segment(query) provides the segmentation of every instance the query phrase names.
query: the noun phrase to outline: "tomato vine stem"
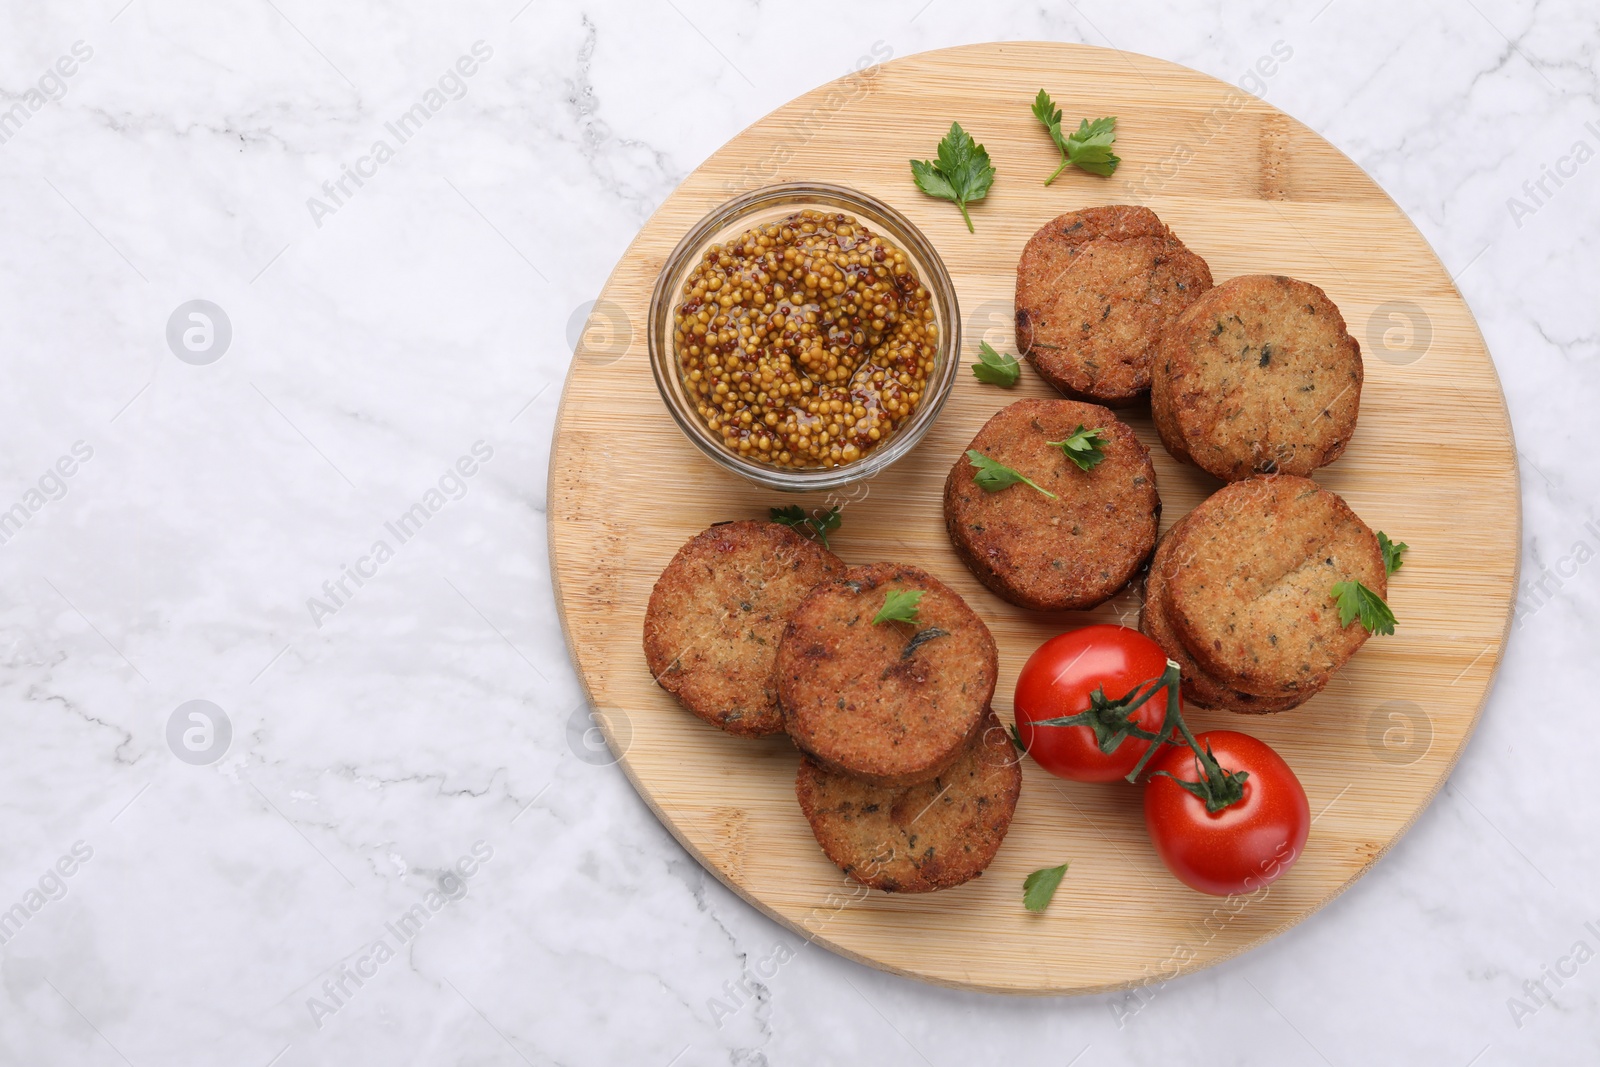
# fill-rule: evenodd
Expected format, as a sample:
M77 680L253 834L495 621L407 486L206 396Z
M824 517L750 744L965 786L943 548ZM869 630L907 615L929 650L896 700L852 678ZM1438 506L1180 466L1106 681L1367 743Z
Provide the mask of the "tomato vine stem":
M1214 814L1243 800L1243 784L1249 777L1248 772L1232 772L1221 768L1209 746L1203 749L1181 714L1179 697L1181 674L1179 665L1169 659L1165 671L1154 683L1146 699L1157 689L1165 688L1167 692L1167 708L1160 734L1163 744L1174 744L1170 734L1175 728L1192 752L1203 777L1191 783L1165 771L1156 771L1153 776L1168 776L1178 785L1204 802L1208 812ZM1135 783L1161 744L1151 746L1125 780Z
M1090 695L1090 708L1072 715L1034 721L1030 724L1035 727L1085 726L1090 728L1102 753L1109 755L1115 752L1125 738L1130 736L1153 741L1159 740L1166 732L1154 733L1137 726L1132 716L1166 684L1166 674L1141 684L1122 698L1115 700L1107 698L1102 687L1097 687Z
M1192 783L1161 770L1151 775L1168 777L1204 802L1208 811L1214 814L1242 800L1248 772L1232 772L1222 768L1209 747L1202 747L1181 714L1180 705L1181 668L1169 659L1161 676L1141 684L1122 698L1115 700L1107 698L1102 688L1096 688L1090 695L1090 707L1076 714L1034 721L1032 727L1056 727L1085 726L1092 730L1101 752L1110 755L1128 736L1154 741L1125 779L1135 785L1156 752L1165 744L1178 744L1171 737L1175 730L1192 751L1202 777ZM1138 726L1132 717L1142 706L1164 689L1166 693L1166 708L1160 731L1153 733ZM1012 737L1019 749L1024 749L1016 732Z

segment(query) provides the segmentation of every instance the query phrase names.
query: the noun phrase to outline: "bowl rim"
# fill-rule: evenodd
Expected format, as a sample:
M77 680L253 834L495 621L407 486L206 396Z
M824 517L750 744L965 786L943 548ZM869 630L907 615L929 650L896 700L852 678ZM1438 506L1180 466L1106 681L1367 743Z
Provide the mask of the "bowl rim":
M684 234L663 263L650 296L646 339L649 360L657 388L679 429L707 456L726 469L765 487L786 492L806 492L833 489L875 476L908 454L929 431L951 393L961 361L961 319L956 290L941 256L920 229L898 210L879 199L848 187L826 182L798 181L772 184L742 193L714 207ZM913 259L921 282L933 299L939 332L935 354L936 365L911 420L893 433L890 439L857 460L826 468L784 468L748 460L728 450L678 395L683 386L676 353L668 332L681 274L702 254L713 235L746 217L771 208L794 204L796 209L812 202L862 214Z

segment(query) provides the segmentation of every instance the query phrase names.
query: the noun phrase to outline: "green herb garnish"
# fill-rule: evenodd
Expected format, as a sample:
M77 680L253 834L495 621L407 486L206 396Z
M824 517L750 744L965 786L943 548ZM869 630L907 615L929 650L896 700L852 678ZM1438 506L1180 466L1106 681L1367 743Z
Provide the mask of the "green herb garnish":
M1340 614L1341 626L1346 627L1359 616L1362 625L1370 633L1392 635L1397 621L1392 611L1382 598L1358 581L1343 581L1332 586L1330 594L1337 602Z
M1034 912L1043 911L1050 903L1068 868L1068 863L1059 866L1037 870L1027 876L1023 885L1025 909Z
M953 201L961 212L970 232L975 232L966 204L986 198L996 172L983 145L979 144L956 123L952 123L950 130L937 147L937 161L911 161L910 165L916 184L921 191L932 197Z
M1403 564L1402 558L1403 554L1409 547L1405 542L1392 542L1383 531L1378 531L1377 536L1384 561L1387 575L1395 573Z
M770 517L773 522L789 526L805 534L808 530L827 548L831 548L828 538L828 533L839 528L842 520L840 507L836 505L827 512L820 515L811 515L795 504L781 508L770 508Z
M1057 499L1056 494L1047 491L1019 472L996 461L975 450L968 450L966 454L977 471L974 476L974 481L987 492L997 492L1020 482L1028 485L1051 499Z
M886 622L897 622L918 623L918 604L924 593L923 590L901 590L891 589L886 594L883 606L873 620L873 626Z
M1069 164L1100 176L1110 176L1116 169L1121 159L1110 150L1115 138L1116 116L1103 117L1094 121L1080 120L1080 127L1068 136L1063 134L1061 125L1063 116L1045 90L1041 88L1032 107L1033 114L1044 125L1061 154L1062 163L1043 184L1049 186Z
M1010 387L1016 384L1020 376L1020 363L1016 357L1008 354L1001 354L985 341L980 343L979 362L972 364L973 374L979 381L1004 387Z
M1103 446L1109 442L1109 437L1100 429L1087 429L1080 423L1077 430L1064 441L1046 442L1052 447L1060 447L1066 457L1084 471L1089 471L1105 459Z

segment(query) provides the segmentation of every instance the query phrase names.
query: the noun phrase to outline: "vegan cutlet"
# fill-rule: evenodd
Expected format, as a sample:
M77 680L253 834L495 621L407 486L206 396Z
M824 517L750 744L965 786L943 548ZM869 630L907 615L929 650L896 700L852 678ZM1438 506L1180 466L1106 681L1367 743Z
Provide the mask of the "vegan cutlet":
M783 732L784 722L777 703L774 667L779 639L795 608L815 585L846 570L841 560L787 526L769 522L741 521L715 525L691 538L675 555L652 590L644 625L644 649L649 668L659 684L699 718L732 734L751 737Z
M931 779L959 758L980 726L996 685L998 658L996 644L987 627L958 594L922 570L900 564L880 563L854 567L811 591L797 607L784 632L777 654L777 689L788 732L799 748L828 769L883 786L911 785ZM875 621L891 592L903 595L920 592L915 621Z

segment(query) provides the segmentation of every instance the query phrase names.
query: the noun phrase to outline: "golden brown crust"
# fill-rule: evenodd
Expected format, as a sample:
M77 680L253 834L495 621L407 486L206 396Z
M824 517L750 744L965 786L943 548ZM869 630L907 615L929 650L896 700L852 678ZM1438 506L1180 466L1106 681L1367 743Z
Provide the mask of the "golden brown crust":
M1204 671L1231 688L1267 697L1283 697L1320 689L1369 637L1357 620L1343 627L1331 588L1340 581L1357 580L1382 597L1387 593L1385 566L1376 537L1342 499L1305 478L1281 475L1250 479L1225 486L1187 516L1166 577L1167 615L1178 637Z
M986 712L979 735L954 764L932 781L909 787L882 787L828 771L808 756L802 759L796 781L796 798L827 858L860 883L887 892L926 892L957 886L981 874L996 854L1008 830L1021 791L1020 759L992 710Z
M778 641L793 610L815 585L844 571L844 562L787 526L755 520L717 524L690 539L675 555L655 584L644 621L645 660L658 683L699 718L732 734L754 737L781 732L784 728L773 676Z
M958 554L984 585L1004 600L1034 610L1084 609L1105 602L1125 586L1147 559L1155 543L1160 507L1150 453L1130 429L1105 407L1068 400L1027 399L1004 408L987 422L968 447L1020 472L1058 496L1053 500L1022 483L996 492L987 492L972 479L976 471L964 451L946 478L944 504L947 531ZM1105 431L1104 459L1088 472L1080 469L1048 442L1064 440L1081 427Z
M1204 671L1178 638L1170 623L1165 586L1174 569L1174 550L1186 520L1181 520L1163 536L1154 553L1145 581L1145 594L1140 616L1140 630L1158 644L1172 661L1178 663L1182 679L1182 691L1186 700L1200 707L1221 708L1244 714L1268 714L1289 710L1309 699L1315 691L1307 691L1284 697L1273 698L1244 693L1223 684Z
M1319 287L1287 277L1260 275L1231 279L1199 297L1164 332L1151 377L1152 416L1164 443L1172 454L1230 482L1262 473L1305 475L1334 461L1343 452L1356 426L1364 374L1359 344L1349 334L1339 310Z
M998 670L997 647L987 627L955 592L918 568L888 563L854 567L812 591L795 610L777 650L777 684L787 729L798 746L828 768L881 785L908 785L929 780L957 760L980 725L994 691ZM922 590L917 623L873 622L890 591Z
M1153 363L1149 397L1152 422L1163 445L1172 457L1183 463L1193 465L1194 461L1188 452L1172 416L1170 393L1171 376L1163 371L1165 366L1161 361L1161 349L1158 345L1156 361Z
M1206 261L1188 249L1154 213L1145 207L1114 205L1069 212L1044 225L1027 243L1019 261L1015 304L1017 348L1046 380L1067 397L1121 406L1133 403L1150 388L1150 369L1163 327L1213 284Z

